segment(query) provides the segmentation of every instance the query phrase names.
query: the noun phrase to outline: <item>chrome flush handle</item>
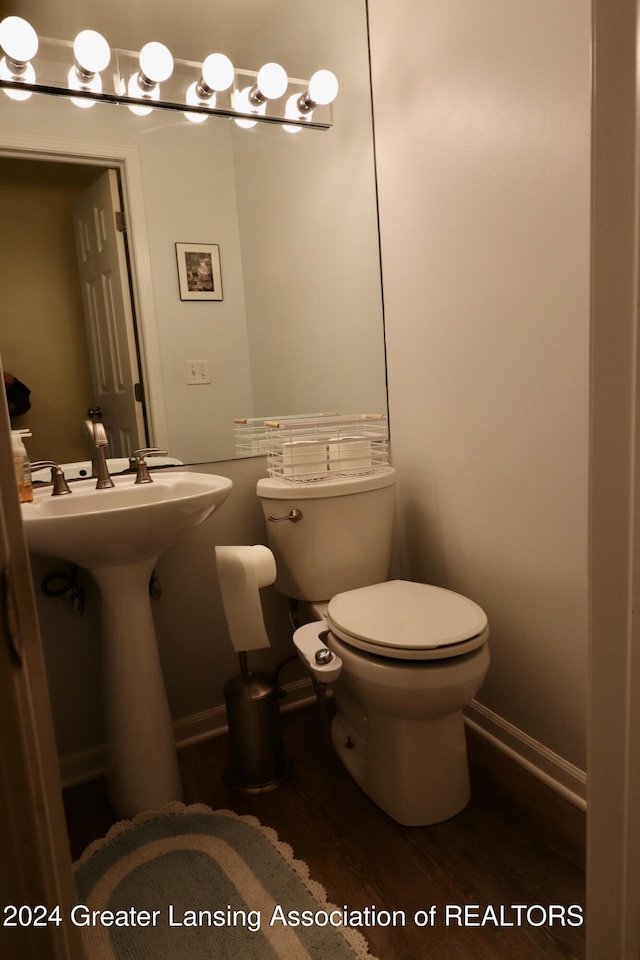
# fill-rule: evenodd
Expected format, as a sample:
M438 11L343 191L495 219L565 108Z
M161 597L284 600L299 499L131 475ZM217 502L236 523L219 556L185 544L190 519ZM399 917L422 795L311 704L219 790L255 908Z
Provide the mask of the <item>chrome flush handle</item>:
M293 508L288 514L282 517L278 517L268 516L267 519L270 522L277 522L290 521L294 523L298 522L302 519L303 515L301 510L297 508Z

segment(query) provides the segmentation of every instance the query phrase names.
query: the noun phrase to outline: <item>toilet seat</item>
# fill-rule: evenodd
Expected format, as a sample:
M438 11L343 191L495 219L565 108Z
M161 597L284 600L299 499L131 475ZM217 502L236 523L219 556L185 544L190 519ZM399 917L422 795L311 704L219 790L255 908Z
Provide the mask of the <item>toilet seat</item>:
M326 617L331 632L346 644L382 658L405 660L431 660L457 657L475 650L484 644L488 636L488 626L486 614L477 604L465 597L444 588L402 580L394 580L372 585L338 594L329 601Z

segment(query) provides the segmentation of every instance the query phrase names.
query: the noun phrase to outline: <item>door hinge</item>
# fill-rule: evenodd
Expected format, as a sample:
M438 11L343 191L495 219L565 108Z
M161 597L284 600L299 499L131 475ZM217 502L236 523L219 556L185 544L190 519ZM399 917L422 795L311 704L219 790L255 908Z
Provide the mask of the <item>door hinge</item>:
M144 385L140 382L134 383L134 397L137 402L141 403L145 402L145 398Z
M115 218L116 230L119 232L126 233L126 224L124 212L120 211L115 211Z

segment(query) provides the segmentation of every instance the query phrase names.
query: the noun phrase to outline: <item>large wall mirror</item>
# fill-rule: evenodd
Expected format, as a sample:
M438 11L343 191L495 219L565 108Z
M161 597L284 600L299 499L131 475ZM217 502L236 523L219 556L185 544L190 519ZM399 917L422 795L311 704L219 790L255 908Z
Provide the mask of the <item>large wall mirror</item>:
M32 409L13 425L31 429L30 455L62 462L87 458L79 428L88 408L101 403L107 427L109 401L96 394L88 370L92 347L87 340L73 229L74 212L99 180L110 180L126 214L132 314L138 330L129 347L139 362L149 441L186 464L234 458L234 419L328 412L386 413L385 362L365 0L214 0L186 16L178 3L79 0L55 6L42 0L7 0L4 12L26 17L41 36L71 40L82 27L100 30L114 47L137 50L150 39L164 41L178 58L200 60L215 50L227 53L238 67L256 71L265 60L280 61L290 77L307 78L321 66L332 70L341 82L331 129L292 132L275 123L242 129L228 118L212 117L195 124L182 114L157 111L140 118L123 106L101 104L81 110L66 99L37 94L19 103L0 93L0 259L2 263L0 353L4 367L31 388ZM221 299L181 297L177 251L181 245L219 254Z

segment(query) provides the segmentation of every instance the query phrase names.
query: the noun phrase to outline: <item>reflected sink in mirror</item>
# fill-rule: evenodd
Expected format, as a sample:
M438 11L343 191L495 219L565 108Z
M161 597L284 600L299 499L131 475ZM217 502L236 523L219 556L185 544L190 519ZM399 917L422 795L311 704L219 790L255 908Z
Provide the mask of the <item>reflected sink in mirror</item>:
M29 550L47 556L57 556L91 570L103 567L119 566L157 557L186 529L202 522L225 500L231 491L232 481L222 476L185 472L155 472L152 483L135 484L133 474L113 477L115 487L97 491L95 477L72 483L70 495L52 497L50 485L35 490L33 503L22 504L22 513Z
M156 471L152 483L136 484L133 473L114 477L114 488L96 489L96 478L73 482L71 494L53 497L49 485L34 491L34 502L20 505L29 549L34 553L62 558L90 570L100 591L102 646L103 699L105 734L105 773L107 796L116 814L123 819L182 797L173 728L157 645L149 592L149 580L158 556L186 531L204 522L228 498L233 481L221 476L183 471Z

